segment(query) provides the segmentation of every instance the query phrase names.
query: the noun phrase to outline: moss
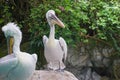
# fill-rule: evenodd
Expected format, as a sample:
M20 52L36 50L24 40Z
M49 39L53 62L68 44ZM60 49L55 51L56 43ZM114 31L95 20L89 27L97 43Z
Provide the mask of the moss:
M114 75L117 80L120 80L120 64L117 64L113 66L113 71Z
M101 77L101 80L109 80L109 78L104 76L105 77Z

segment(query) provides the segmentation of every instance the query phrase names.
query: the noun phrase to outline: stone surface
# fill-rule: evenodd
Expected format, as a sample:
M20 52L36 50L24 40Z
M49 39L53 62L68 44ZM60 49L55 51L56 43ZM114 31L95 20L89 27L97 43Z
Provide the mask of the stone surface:
M77 66L81 67L85 66L89 67L87 66L92 67L109 67L111 65L111 61L110 54L112 53L113 49L111 48L102 48L96 47L92 49L91 49L84 47L80 46L78 50L71 48L68 49L68 55L67 59L68 63L69 63L73 66Z
M52 71L42 70L36 70L33 75L30 79L31 80L79 80L70 72L66 71L62 72L54 71L50 70Z
M79 80L101 80L101 76L102 78L101 74L105 75L103 76L107 75L106 76L113 73L114 72L109 71L111 66L112 61L110 55L112 52L113 54L113 49L108 47L101 46L97 46L92 48L89 47L91 46L81 45L83 46L80 46L76 49L70 48L69 46L68 52L67 63L70 63L67 65L68 69L70 64L73 68L67 70L73 73ZM117 62L116 62L117 64L119 63ZM78 67L77 68L77 69L74 68Z
M113 71L115 78L120 80L120 59L116 59L115 61L114 59L113 66Z
M76 77L80 80L101 80L101 76L96 73L95 71L91 70L92 69L88 67L84 67L82 68L69 68L68 71L72 72L75 76L76 74Z

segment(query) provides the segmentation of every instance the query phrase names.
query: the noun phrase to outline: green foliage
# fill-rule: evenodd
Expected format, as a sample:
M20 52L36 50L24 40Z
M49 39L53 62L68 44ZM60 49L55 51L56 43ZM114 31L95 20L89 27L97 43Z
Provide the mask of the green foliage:
M84 33L88 32L83 28L81 28L85 26L80 27L80 23L82 20L86 22L88 22L88 18L86 14L86 13L80 11L81 7L80 9L80 4L78 3L76 3L73 1L64 0L60 2L54 1L46 1L41 4L37 7L31 9L31 13L30 17L31 19L30 21L34 22L30 24L31 28L30 27L30 32L34 35L38 34L37 35L37 37L36 36L33 36L37 38L34 38L34 39L38 38L39 35L39 38L43 38L42 37L44 34L48 36L49 32L49 26L46 20L46 17L45 16L47 11L51 9L55 10L56 13L61 20L62 20L66 27L67 28L63 29L59 28L56 24L57 28L56 26L56 38L59 38L60 36L64 37L68 44L68 45L72 43L75 43L75 41L79 41L80 40L80 36L78 36L82 33L86 34ZM88 6L86 5L88 4L84 3L85 5L83 6Z
M44 63L43 54L45 53L40 53L40 48L43 48L42 38L44 34L45 35L49 36L49 30L50 32L49 28L50 29L45 16L47 11L51 9L55 10L57 16L62 20L66 27L65 29L62 29L56 25L56 32L55 37L58 38L61 36L66 40L67 44L71 46L71 45L75 46L76 42L80 40L80 36L79 36L81 32L86 33L86 30L80 27L79 23L81 18L82 18L81 15L78 14L81 13L86 20L88 19L86 15L80 12L80 7L75 7L76 4L79 5L78 3L74 4L74 1L63 0L63 1L59 2L61 1L43 1L43 3L42 3L38 6L31 9L30 22L33 22L28 25L30 25L30 29L29 30L32 34L31 39L32 37L32 43L31 41L32 48L30 49L34 52L37 52L39 55L41 63L39 64L43 65Z
M119 38L120 30L119 32L120 28L119 29L120 25L120 21L119 23L120 17L119 18L120 12L120 6L119 2L115 1L111 1L107 2L99 1L99 0L95 2L93 2L91 3L95 5L91 5L91 13L92 11L94 15L92 16L90 16L94 18L91 26L89 27L92 29L96 30L97 34L96 32L96 37L98 38L106 41L106 43L108 43L112 46L119 52L120 52L120 49L118 43L119 45ZM97 4L94 3L99 3Z
M31 38L32 40L31 44L32 46L32 50L36 51L34 52L39 52L41 47L42 48L43 48L42 37L43 35L47 35L48 37L49 31L49 26L48 24L45 16L47 11L51 9L55 10L56 13L58 17L62 20L66 27L65 29L62 29L57 26L56 29L56 38L58 38L61 36L64 38L69 46L75 46L80 42L87 43L90 41L89 38L94 37L91 39L102 41L108 44L113 45L116 50L120 52L120 49L118 43L119 43L120 25L120 3L116 0L117 1L113 1L93 0L82 0L78 1L62 0L61 1L47 0L48 1L43 1L37 6L33 6L32 10L31 8L30 20L29 18L30 24L29 23L30 28L29 30L32 34Z
M80 42L87 43L91 43L91 38L93 42L93 44L98 44L94 42L96 41L100 41L105 43L114 48L118 53L119 56L120 54L120 29L120 1L118 0L60 0L62 1L56 0L29 0L31 1L25 0L17 0L19 1L13 0L10 1L2 0L0 2L0 25L2 26L5 24L10 21L15 21L19 23L19 25L23 26L25 27L22 27L23 32L28 32L27 30L29 27L29 31L31 34L31 38L30 36L31 42L30 51L34 52L38 54L41 60L39 61L41 61L40 65L42 65L45 63L43 58L44 54L43 49L42 36L45 35L49 36L49 29L50 29L45 16L47 11L51 9L55 10L56 14L65 25L67 27L64 29L62 29L56 25L56 32L55 36L56 38L63 37L66 41L68 45L68 46L72 46L76 47Z
M1 26L6 23L12 20L12 14L10 12L10 7L7 2L3 0L4 1L0 1L0 24Z

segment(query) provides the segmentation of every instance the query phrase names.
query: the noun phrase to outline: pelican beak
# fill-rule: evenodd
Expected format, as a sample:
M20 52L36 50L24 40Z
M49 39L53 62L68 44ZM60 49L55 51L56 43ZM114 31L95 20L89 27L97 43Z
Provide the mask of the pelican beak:
M7 38L7 42L8 50L8 54L12 54L13 52L13 50L14 38L10 36L8 37Z
M62 21L58 18L57 17L56 15L52 15L53 22L63 28L65 28L65 27Z

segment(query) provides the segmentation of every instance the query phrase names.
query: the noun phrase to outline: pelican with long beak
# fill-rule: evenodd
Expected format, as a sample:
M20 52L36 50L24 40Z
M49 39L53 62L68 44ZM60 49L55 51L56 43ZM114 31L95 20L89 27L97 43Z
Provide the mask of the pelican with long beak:
M65 41L61 36L58 41L58 39L55 39L55 24L56 24L63 28L65 27L63 23L59 20L55 14L56 13L52 10L50 10L46 13L46 17L48 22L50 26L50 31L49 38L47 38L44 34L43 38L44 48L45 57L47 61L48 65L47 64L48 69L57 70L62 70L66 67L65 66L63 62L63 60L66 60L67 54L67 45Z
M2 58L0 58L0 80L27 80L33 73L35 69L37 60L37 56L36 54L32 54L32 55L25 52L21 52L20 49L20 45L22 38L22 33L17 25L13 23L8 23L8 24L2 27L2 31L4 32L6 39L7 37L7 42L11 44L8 44L8 47L12 47L13 48L8 48L8 53L13 53L11 54L10 54Z

